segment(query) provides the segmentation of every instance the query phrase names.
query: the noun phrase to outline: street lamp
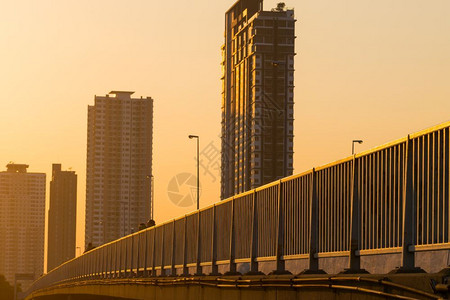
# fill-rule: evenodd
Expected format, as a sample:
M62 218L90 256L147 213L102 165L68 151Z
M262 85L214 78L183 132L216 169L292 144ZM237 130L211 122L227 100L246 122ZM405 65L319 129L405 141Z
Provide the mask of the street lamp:
M199 210L199 136L195 135L188 135L189 139L193 139L193 138L197 139L197 210Z
M354 145L355 143L362 144L363 142L363 140L353 140L352 143L352 155L354 155Z

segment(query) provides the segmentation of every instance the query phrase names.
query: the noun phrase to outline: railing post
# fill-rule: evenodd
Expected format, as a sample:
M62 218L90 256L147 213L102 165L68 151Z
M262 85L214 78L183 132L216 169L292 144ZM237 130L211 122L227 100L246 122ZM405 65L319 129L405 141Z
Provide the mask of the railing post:
M97 269L97 275L96 277L100 279L104 279L104 273L106 262L106 257L105 259L106 254L105 247L102 248L97 250L100 252L98 254L100 262Z
M317 174L314 168L312 170L310 184L310 238L309 261L309 269L304 270L299 274L326 274L323 270L319 269L319 263L317 255L319 250L318 235L318 226L319 222L318 217L318 207L317 184Z
M109 271L109 275L107 276L110 280L112 278L113 266L113 251L115 243L114 243L109 246L109 254L110 252L109 261L108 267Z
M119 271L118 259L119 255L117 249L118 242L116 241L114 244L114 274L113 278L117 278L119 276L118 269Z
M140 268L140 263L142 259L143 261L143 255L141 252L141 245L143 242L143 238L142 236L144 231L140 231L138 235L137 254L136 271L136 277L142 277L143 273L143 270L141 273ZM144 255L145 257L145 254Z
M153 232L153 243L152 248L153 246L152 257L152 274L153 276L157 276L156 267L156 233L156 227L154 227L151 229Z
M200 210L198 210L197 213L197 244L196 263L196 270L195 275L199 276L202 275L201 258L201 226L200 222L201 222Z
M107 277L107 266L108 252L108 248L106 245L103 249L104 255L104 257L102 257L102 263L103 261L102 267L102 271L101 278L104 279Z
M211 250L212 248L211 259L211 274L209 275L219 275L217 261L217 241L216 222L216 206L214 203L212 214L213 214L212 221L212 245Z
M413 143L408 135L406 143L404 166L403 189L402 194L403 201L402 210L403 214L402 227L402 246L401 267L394 270L390 273L421 273L426 272L420 268L415 267L415 253L409 250L414 246L414 233L416 225L414 215L414 197L413 174L413 166L414 160L413 156L414 154Z
M164 256L165 248L164 241L165 237L166 225L162 225L162 230L161 247L161 272L160 276L165 276L164 262L165 254Z
M97 278L101 278L101 271L103 263L102 264L103 259L104 258L100 256L100 249L97 249L97 250L95 253L94 257L96 257L96 263L93 265L94 269L92 273L93 276L90 277L95 279Z
M113 253L111 260L112 258L112 263L111 268L114 270L111 272L112 278L118 278L120 275L120 267L119 262L120 264L119 258L118 260L119 254L117 248L118 248L117 244L119 243L115 242L114 243Z
M184 237L183 254L183 263L182 274L183 276L187 276L189 275L189 271L187 265L187 218L185 214L184 219L184 234L183 232Z
M359 249L360 220L360 216L359 201L360 203L359 195L357 175L359 174L359 169L357 164L356 155L354 155L352 162L352 169L350 203L351 207L350 214L350 232L349 239L350 237L349 246L349 264L347 269L341 273L347 274L368 273L365 269L360 269L360 256L356 254Z
M250 241L250 271L245 275L259 275L264 274L258 270L258 263L256 259L257 257L257 249L258 251L257 242L258 242L257 235L257 197L256 188L253 192L252 197L252 225Z
M105 278L105 273L107 257L107 248L105 247L103 247L101 251L103 251L99 254L102 255L101 260L101 267L99 271L100 272L100 276L99 277L103 279Z
M147 266L148 262L148 248L147 250L148 244L148 236L149 232L147 229L145 232L145 245L144 250L145 248L144 255L144 267L143 276L146 277L149 275L148 272Z
M86 257L86 264L87 268L85 273L84 274L85 276L83 277L90 279L91 279L92 270L94 269L94 263L92 262L96 262L95 259L91 258L96 254L92 252Z
M230 228L230 243L229 247L230 251L230 256L229 271L224 274L226 275L241 274L237 272L237 265L235 261L235 243L234 222L235 209L234 200L234 196L231 201L231 205Z
M172 239L172 249L171 266L171 276L176 276L175 258L176 252L176 237L175 222L175 218L173 221Z
M127 269L128 265L128 247L126 241L126 239L123 240L123 241L125 245L125 251L124 268L124 277L127 277L128 273Z
M90 259L91 269L89 273L89 279L94 279L99 275L95 275L99 273L99 266L101 266L101 259L99 251L98 250L94 252L93 252ZM99 263L97 266L97 259Z
M91 252L88 258L89 267L86 278L90 279L94 279L95 272L97 268L96 265L98 263L97 256L98 256L96 252Z
M85 271L83 275L83 278L87 278L91 273L90 270L92 269L91 266L90 262L92 259L91 260L92 252L90 255L86 256L85 263Z
M81 257L81 259L79 263L77 277L76 277L77 279L81 278L82 275L84 270L84 259L85 261L84 257Z
M89 279L96 279L98 272L99 269L101 264L101 260L99 256L99 253L93 251L90 259L92 265L90 274Z
M89 273L89 267L87 259L88 256L86 256L83 261L83 271L80 277L83 278L84 278L87 276L85 275Z
M134 243L135 235L133 235L129 238L131 238L131 243L130 260L130 271L128 275L129 278L133 277L133 267L134 251Z
M284 232L283 227L284 229L283 223L284 219L283 210L283 197L282 182L280 179L278 183L277 212L277 230L276 239L277 243L276 248L276 269L270 274L292 274L285 269L285 262L283 258L284 248Z
M111 278L112 262L112 250L113 244L110 244L107 248L108 252L107 250L108 256L108 260L106 266L105 275L107 279L109 279Z
M119 269L117 275L117 277L121 278L122 276L123 271L122 262L122 255L124 255L124 254L121 248L122 246L122 241L118 242L117 242L119 246L118 248L116 244L116 252L119 258Z
M95 279L96 272L98 268L97 264L100 264L100 260L98 258L98 253L93 251L92 250L90 257L89 255L89 260L90 270L88 273L89 276L87 277L90 279Z
M135 277L140 277L139 274L139 270L140 254L140 250L141 236L141 232L138 231L137 236L138 241L137 244L137 249L135 249L137 257L136 263L135 267L136 267Z
M105 246L104 250L105 254L103 270L103 279L109 278L108 277L108 267L109 249L110 246Z

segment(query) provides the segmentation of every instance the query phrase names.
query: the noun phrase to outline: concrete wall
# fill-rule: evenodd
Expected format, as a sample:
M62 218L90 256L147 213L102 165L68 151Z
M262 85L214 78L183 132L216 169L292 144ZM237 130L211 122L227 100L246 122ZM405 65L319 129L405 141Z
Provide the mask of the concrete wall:
M395 269L401 266L401 253L390 253L388 254L364 255L360 256L361 268L372 274L386 274ZM450 265L450 250L436 250L438 251L415 252L416 266L421 268L428 273L436 273ZM329 274L337 274L348 268L348 256L339 256L337 257L325 257L319 258L319 268ZM298 274L309 267L309 263L308 259L294 259L285 261L285 268L293 274ZM269 275L276 267L275 261L268 261L266 262L259 262L259 271ZM250 263L237 263L237 271L243 275L250 271ZM229 264L218 265L218 269L219 273L224 274L229 271ZM211 266L205 266L201 268L203 274L209 274L213 271ZM189 274L196 274L196 267L188 267ZM183 269L179 268L176 271L176 275L181 275ZM170 270L165 270L166 276L171 274ZM161 274L161 270L157 270L157 275Z

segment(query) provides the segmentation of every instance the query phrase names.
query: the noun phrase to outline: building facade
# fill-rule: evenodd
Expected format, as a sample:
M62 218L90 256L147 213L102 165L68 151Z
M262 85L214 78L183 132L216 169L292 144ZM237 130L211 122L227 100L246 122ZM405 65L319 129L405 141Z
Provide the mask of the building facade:
M47 271L51 270L63 263L75 257L76 251L76 228L77 194L77 176L74 171L61 171L61 164L52 164L52 179L50 183L50 203L48 213L48 241L47 264Z
M223 72L222 83L222 130L221 186L221 198L225 199L238 193L244 192L283 177L291 175L293 171L293 107L295 39L295 18L293 9L286 9L283 3L270 11L263 11L263 0L239 0L225 14L225 43L222 49L223 57L222 68Z
M45 223L45 201L46 175L43 173L27 173L28 165L11 163L7 165L7 171L0 172L0 274L4 275L10 284L14 284L14 280L15 274L34 274L34 278L36 279L43 274L44 264L44 245ZM32 282L22 282L22 289L26 289Z
M133 92L119 91L113 91L107 96L95 96L95 104L88 107L87 169L86 188L86 210L85 241L86 245L98 246L126 235L138 229L139 224L147 222L150 216L150 205L152 166L152 151L153 99L149 97L145 98L131 98Z

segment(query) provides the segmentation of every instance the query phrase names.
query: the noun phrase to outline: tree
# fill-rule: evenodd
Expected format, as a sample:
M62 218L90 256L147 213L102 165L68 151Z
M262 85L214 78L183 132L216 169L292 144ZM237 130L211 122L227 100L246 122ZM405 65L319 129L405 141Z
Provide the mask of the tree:
M14 287L8 282L4 276L5 275L0 275L0 300L13 300L14 298Z
M91 242L89 242L88 245L87 245L85 250L84 253L88 252L96 248L97 247L93 246Z

